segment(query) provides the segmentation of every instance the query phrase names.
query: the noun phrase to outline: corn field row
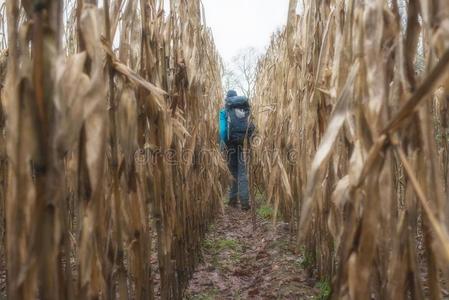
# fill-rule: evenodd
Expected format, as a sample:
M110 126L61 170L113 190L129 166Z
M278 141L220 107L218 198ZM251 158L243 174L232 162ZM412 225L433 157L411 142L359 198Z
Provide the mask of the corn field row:
M321 277L330 280L333 288L332 299L440 299L447 295L449 271L448 197L449 185L448 137L449 49L449 2L445 0L427 0L393 1L331 0L303 1L291 0L287 27L272 39L271 45L259 64L255 98L257 127L260 131L260 141L253 149L252 181L264 188L276 211L291 223L297 238L298 246L313 263ZM295 12L299 6L302 11L300 15Z
M2 223L1 239L2 244L1 257L6 257L8 299L153 299L158 296L164 299L179 299L189 276L197 263L200 242L208 225L221 207L228 171L217 150L215 117L222 95L220 79L221 63L211 35L205 24L203 10L199 0L139 0L88 0L24 1L8 0L2 6L3 51L0 61L2 78L0 116L0 196ZM207 157L200 153L200 149L210 149Z
M0 8L0 70L1 82L0 123L0 257L7 271L7 294L10 299L179 299L199 259L200 246L208 225L220 210L228 178L228 170L217 149L217 114L223 94L221 87L221 64L199 0L101 0L21 0L7 0ZM449 189L449 122L448 113L449 73L449 2L445 0L327 0L305 1L291 0L286 28L275 35L265 56L259 62L253 109L259 134L251 154L251 182L263 190L279 215L288 220L303 256L310 259L319 276L332 281L332 299L441 299L447 295L449 275L448 193Z

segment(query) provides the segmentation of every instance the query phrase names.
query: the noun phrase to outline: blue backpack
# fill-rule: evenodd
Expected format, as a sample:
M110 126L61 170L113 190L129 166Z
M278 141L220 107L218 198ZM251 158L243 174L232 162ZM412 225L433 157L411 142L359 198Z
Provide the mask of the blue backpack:
M250 108L248 98L243 96L236 96L234 97L230 97L226 99L226 104L224 109L220 111L220 136L223 143L230 144L242 144L246 136L251 137L254 131L254 126L250 120Z

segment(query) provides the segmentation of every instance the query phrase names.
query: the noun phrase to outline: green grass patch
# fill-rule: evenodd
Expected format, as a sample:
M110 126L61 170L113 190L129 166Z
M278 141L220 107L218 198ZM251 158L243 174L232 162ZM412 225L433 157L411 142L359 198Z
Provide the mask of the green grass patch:
M241 246L237 240L231 239L220 239L214 240L210 239L206 239L205 241L204 239L204 247L208 250L212 251L213 252L219 252L225 250L232 250L236 251L240 249L242 247Z
M244 247L237 240L231 239L218 239L214 240L206 239L203 244L205 249L212 255L212 264L217 268L224 268L230 264L234 264L240 262L242 258L242 252L244 251ZM225 257L219 255L224 252L228 252Z
M313 298L316 300L325 300L329 299L332 291L332 288L330 282L327 280L322 280L316 284L316 286L319 290L319 294L315 297Z
M218 251L226 250L230 250L237 251L239 248L240 244L236 240L232 239L221 239L217 241L216 242L216 247Z
M273 208L267 203L262 203L260 207L257 210L257 214L262 218L266 220L270 220L273 218L274 212Z
M216 224L213 223L209 224L208 229L209 232L211 232L215 231L215 225Z

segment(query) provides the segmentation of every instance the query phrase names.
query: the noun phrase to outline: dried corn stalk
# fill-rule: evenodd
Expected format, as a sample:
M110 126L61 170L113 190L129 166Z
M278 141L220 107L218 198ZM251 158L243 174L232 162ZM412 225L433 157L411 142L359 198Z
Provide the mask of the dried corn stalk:
M332 299L365 299L370 296L379 299L441 299L448 277L447 265L449 261L448 211L447 114L449 47L449 2L443 0L401 1L365 1L357 0L303 1L301 16L296 13L298 0L291 0L288 23L284 31L274 37L266 56L260 61L256 91L256 117L261 137L254 154L253 174L255 182L264 187L270 200L297 229L298 244L314 262L321 276L333 281Z
M8 60L6 78L3 82L0 116L1 141L6 140L7 152L0 145L0 195L2 216L6 218L6 249L8 296L12 299L72 299L114 298L153 299L159 292L161 299L180 299L185 285L198 260L196 256L207 226L220 207L228 172L216 147L216 113L222 93L220 82L220 61L211 36L203 21L200 1L106 0L100 8L97 1L22 1L8 0L6 14L8 35L7 52L3 53L0 66L3 75L4 61ZM159 290L155 290L156 278L160 278Z

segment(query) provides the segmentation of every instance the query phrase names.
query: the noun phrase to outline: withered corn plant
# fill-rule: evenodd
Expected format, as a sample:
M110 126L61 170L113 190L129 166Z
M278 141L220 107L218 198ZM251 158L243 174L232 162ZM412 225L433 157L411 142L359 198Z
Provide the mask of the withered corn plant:
M447 106L449 87L449 2L445 0L372 0L329 0L303 1L291 0L288 23L284 30L275 36L265 57L260 61L256 91L256 117L261 138L254 151L252 176L257 184L264 186L271 202L296 228L298 246L313 263L320 276L332 282L332 299L443 299L449 274L448 195L448 141ZM303 8L297 13L299 3Z
M216 147L216 116L221 97L220 62L212 37L204 22L200 1L126 0L22 0L6 0L7 44L0 61L2 77L0 115L0 211L6 220L5 253L7 268L7 297L11 299L181 299L183 290L192 271L197 263L200 243L211 220L220 209L228 173Z
M5 276L6 272L5 259L5 204L6 194L7 172L7 156L6 151L5 128L6 118L4 109L1 99L0 102L0 258L0 269L2 269L0 276ZM7 59L8 53L6 49L6 20L5 16L6 4L1 2L0 9L0 16L2 16L0 20L0 71L0 80L2 83L0 89L3 90L7 67ZM0 90L0 99L2 93ZM1 288L4 289L4 283Z

